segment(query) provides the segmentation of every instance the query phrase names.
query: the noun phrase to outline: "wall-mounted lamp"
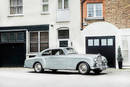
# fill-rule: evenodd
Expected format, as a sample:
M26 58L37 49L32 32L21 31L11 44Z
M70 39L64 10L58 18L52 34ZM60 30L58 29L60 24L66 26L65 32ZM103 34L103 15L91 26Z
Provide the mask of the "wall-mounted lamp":
M54 25L52 24L49 26L54 27Z

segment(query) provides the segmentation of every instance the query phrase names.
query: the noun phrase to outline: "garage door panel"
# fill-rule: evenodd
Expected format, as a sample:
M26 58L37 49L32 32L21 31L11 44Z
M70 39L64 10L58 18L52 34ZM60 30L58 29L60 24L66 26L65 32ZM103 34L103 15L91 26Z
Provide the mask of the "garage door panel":
M115 67L115 36L99 36L101 37L97 36L98 37L94 36L96 37L86 37L86 53L90 53L95 54L99 53L107 58L108 62L108 66L111 67Z
M12 43L8 44L4 44L0 45L0 51L1 55L0 56L1 61L0 64L1 62L0 66L8 67L15 66L23 66L25 58L25 44L21 43Z
M26 37L25 32L21 31L19 32L1 32L0 35L1 39L0 37L0 66L5 67L19 66L23 66L25 58L26 52L26 46L25 42L26 44L25 40L26 42L25 37Z

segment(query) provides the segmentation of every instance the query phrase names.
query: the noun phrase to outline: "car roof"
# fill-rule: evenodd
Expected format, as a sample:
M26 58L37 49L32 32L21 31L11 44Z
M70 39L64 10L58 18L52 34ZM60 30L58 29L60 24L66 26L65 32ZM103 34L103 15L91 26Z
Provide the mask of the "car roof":
M73 47L59 47L57 48L47 48L49 49L53 49L51 50L56 49L62 49L71 48Z

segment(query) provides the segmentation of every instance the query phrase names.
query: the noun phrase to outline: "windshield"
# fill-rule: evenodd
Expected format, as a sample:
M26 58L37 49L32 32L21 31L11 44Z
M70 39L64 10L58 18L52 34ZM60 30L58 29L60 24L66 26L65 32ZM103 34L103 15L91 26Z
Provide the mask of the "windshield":
M66 48L68 54L77 54L77 52L72 48Z

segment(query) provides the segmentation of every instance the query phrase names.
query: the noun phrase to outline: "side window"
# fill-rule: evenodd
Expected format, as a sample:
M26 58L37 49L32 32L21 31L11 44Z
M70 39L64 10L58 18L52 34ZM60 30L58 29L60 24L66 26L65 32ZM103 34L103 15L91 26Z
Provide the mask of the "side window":
M57 50L52 50L52 55L64 55L64 54L63 50L59 49L55 49Z
M52 51L50 50L48 50L44 52L43 51L42 56L48 56L52 54Z

